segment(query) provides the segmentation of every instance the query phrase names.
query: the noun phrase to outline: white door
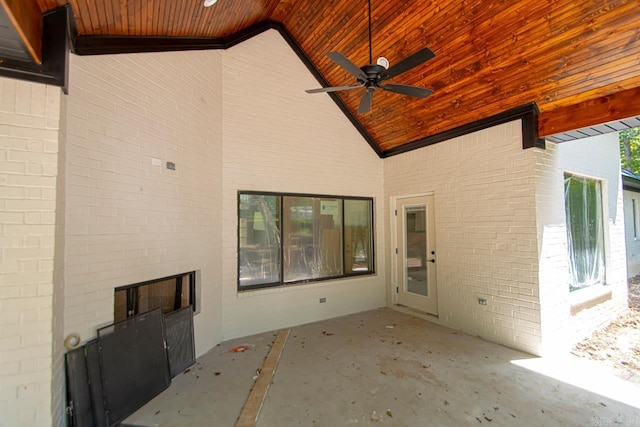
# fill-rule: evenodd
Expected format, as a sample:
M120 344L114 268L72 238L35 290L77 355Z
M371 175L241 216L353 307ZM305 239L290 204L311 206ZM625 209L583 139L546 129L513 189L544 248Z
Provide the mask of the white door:
M434 210L434 200L433 195L398 199L396 203L397 243L397 264L398 280L397 284L398 304L434 315L438 315L437 302L435 229Z

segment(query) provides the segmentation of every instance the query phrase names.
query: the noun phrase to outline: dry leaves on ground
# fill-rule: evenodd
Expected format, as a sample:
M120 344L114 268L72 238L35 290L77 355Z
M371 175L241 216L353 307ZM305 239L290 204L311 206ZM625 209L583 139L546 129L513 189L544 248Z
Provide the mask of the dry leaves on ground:
M620 316L604 329L596 332L590 337L575 345L572 351L574 355L594 360L604 361L610 367L614 368L620 377L640 384L640 274L629 280L629 309Z

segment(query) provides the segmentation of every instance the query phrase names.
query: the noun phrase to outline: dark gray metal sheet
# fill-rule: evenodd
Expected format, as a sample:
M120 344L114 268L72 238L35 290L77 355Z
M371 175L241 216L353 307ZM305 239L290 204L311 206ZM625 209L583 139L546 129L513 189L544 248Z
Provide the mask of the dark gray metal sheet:
M89 383L89 387L91 395L91 400L95 424L96 427L106 427L107 423L102 382L102 372L100 364L99 349L99 344L97 340L89 341L85 346L86 350L86 360Z
M195 363L195 350L193 328L193 311L191 306L189 306L165 315L165 329L168 355L171 378L173 378Z
M69 412L70 420L70 425L76 427L93 427L95 424L93 413L87 366L85 355L85 346L79 348L66 353L67 402L72 411Z
M115 426L124 419L170 385L170 378L167 354L165 347L163 328L163 317L159 308L149 312L135 316L109 327L98 330L103 383L103 388L108 425Z

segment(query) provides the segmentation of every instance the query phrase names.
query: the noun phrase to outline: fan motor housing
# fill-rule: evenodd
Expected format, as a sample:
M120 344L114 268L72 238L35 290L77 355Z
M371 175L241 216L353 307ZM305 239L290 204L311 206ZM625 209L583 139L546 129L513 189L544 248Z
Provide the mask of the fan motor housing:
M361 70L368 76L367 82L357 78L358 83L363 84L368 87L376 85L380 78L381 73L385 72L387 70L383 66L374 64L369 64L362 67L361 66Z

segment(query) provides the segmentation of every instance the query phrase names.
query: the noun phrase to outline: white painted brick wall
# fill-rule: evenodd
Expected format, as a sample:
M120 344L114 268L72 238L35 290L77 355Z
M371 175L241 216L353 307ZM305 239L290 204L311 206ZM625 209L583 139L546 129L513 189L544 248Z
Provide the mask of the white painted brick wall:
M558 144L548 143L546 151L536 150L535 164L538 234L540 261L540 293L544 342L542 352L549 353L565 351L573 344L596 329L604 326L626 307L627 301L623 200L620 172L618 137L617 132L605 135ZM571 316L570 309L594 289L569 292L569 276L564 201L564 172L569 172L602 180L605 223L606 282L613 295L610 300Z
M52 424L52 363L52 335L53 279L57 165L58 161L58 133L60 92L59 88L15 80L0 78L0 242L0 360L0 426L43 426Z
M224 334L225 339L385 306L384 291L385 262L382 256L384 246L382 162L326 94L307 95L303 90L320 86L277 32L272 30L225 51L223 57L224 102L223 106L224 166L223 252L224 262L223 282ZM375 198L377 276L321 282L284 288L237 293L237 194L239 190L367 196ZM319 304L319 297L327 297L327 303Z
M625 224L625 233L627 268L627 276L630 278L640 274L640 230L638 230L638 237L634 236L633 220L632 199L635 199L636 205L637 215L640 215L640 193L623 189Z
M522 150L520 121L515 121L400 155L385 159L385 219L387 226L386 238L391 242L385 253L389 263L395 264L395 255L391 249L395 247L390 207L392 198L433 192L435 200L438 302L439 316L437 322L489 340L534 353L538 351L541 341L538 287L534 179L533 181L534 150ZM396 288L395 269L389 269L388 281ZM478 297L487 299L487 306L478 305ZM394 294L388 297L394 302Z
M193 270L202 270L201 313L195 317L196 351L198 356L221 340L221 188L222 182L221 99L221 51L205 51L82 57L71 56L70 93L67 98L65 258L65 335L76 331L85 340L95 336L95 328L113 322L114 288ZM165 169L167 160L176 163L176 171ZM152 166L152 158L162 159L163 167Z

